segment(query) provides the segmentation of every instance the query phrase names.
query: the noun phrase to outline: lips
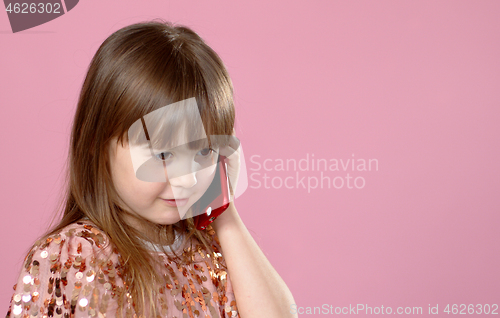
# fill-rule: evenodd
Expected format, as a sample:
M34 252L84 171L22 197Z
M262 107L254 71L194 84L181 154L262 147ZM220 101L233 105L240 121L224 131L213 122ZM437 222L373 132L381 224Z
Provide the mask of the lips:
M182 199L161 199L169 205L172 206L182 206L186 205L189 199L190 198L186 198Z

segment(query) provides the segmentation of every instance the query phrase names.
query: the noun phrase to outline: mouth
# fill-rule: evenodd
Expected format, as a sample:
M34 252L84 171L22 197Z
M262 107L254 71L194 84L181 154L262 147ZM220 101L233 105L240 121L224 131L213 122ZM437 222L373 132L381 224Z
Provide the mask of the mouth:
M187 204L189 198L185 198L181 199L161 199L169 205L172 206L177 206L181 207Z

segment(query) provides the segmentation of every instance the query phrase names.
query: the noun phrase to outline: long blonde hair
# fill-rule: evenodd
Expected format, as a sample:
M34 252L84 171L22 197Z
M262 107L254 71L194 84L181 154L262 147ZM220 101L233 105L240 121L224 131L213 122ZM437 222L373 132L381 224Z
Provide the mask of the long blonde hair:
M124 221L122 209L116 204L118 195L111 180L108 152L109 141L116 137L118 142L128 141L127 130L139 118L163 106L192 97L196 98L204 126L208 129L206 135L231 135L234 125L233 86L227 71L219 56L190 28L159 20L131 24L115 32L104 41L91 61L79 98L71 132L66 184L66 193L61 204L62 219L43 236L43 239L59 231L66 226L86 217L107 234L117 251L127 262L123 272L139 316L147 312L156 312L153 299L154 293L152 288L154 281L161 281L154 269L155 262L150 253L138 240L143 235ZM204 231L197 230L193 224L193 219L189 218L172 225L160 225L141 220L158 235L147 237L171 242L174 227L180 231L188 231L185 239L193 236L203 244L209 253L213 252L209 235ZM147 302L152 306L145 309Z

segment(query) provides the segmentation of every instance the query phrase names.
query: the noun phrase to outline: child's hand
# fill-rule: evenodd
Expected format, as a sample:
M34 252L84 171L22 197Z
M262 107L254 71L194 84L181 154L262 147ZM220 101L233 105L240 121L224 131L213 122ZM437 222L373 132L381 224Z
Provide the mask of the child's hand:
M224 156L228 159L226 160L227 166L227 174L229 179L230 185L230 190L231 194L230 201L233 201L236 190L237 185L240 172L241 163L240 159L241 151L240 143L239 139L235 137L235 131L233 128L233 132L228 146L222 147L219 150L220 155Z

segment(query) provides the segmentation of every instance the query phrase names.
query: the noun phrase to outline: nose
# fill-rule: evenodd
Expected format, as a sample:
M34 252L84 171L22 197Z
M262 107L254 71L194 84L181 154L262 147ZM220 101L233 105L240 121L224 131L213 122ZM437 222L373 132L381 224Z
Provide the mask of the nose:
M169 181L172 186L175 187L191 188L195 185L196 185L197 181L196 177L195 172L191 172L183 175L172 178L169 178Z
M168 168L167 174L170 184L174 187L192 188L197 183L196 172L196 168L186 161L184 164L179 164Z

